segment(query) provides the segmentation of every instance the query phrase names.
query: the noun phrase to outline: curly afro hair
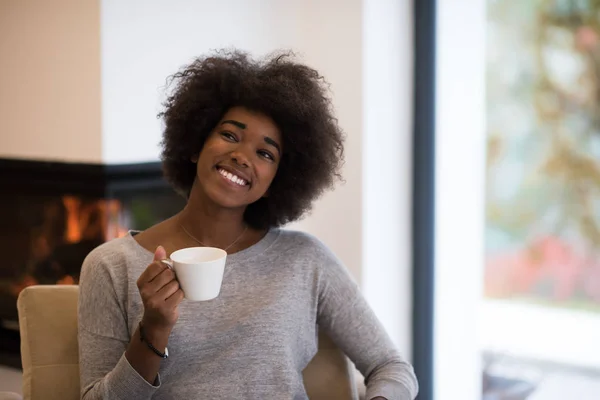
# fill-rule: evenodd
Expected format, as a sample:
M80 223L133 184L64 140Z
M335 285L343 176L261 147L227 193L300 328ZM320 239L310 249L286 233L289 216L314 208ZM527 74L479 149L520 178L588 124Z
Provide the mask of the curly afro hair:
M328 84L316 70L293 61L294 53L273 54L263 60L254 60L247 53L239 51L219 51L212 55L199 58L170 78L170 83L175 87L164 104L164 109L159 115L165 122L162 144L162 159L165 176L176 191L188 197L196 175L196 165L190 161L193 156L199 154L206 139L228 109L238 105L272 118L282 133L283 151L278 170L269 190L269 196L261 199L247 207L244 217L247 224L257 230L280 226L298 219L311 209L313 201L340 178L340 169L343 163L343 133L338 125L328 93Z

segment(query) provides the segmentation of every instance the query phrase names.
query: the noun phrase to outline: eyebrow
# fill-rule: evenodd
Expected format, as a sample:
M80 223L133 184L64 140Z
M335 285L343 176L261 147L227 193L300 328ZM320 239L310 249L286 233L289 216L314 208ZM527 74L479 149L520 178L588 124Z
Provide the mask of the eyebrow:
M241 122L234 120L226 120L221 123L221 125L228 124L230 124L235 126L241 129L246 129L247 125ZM279 154L281 154L281 148L279 144L274 140L269 137L264 137L264 142L276 148Z
M247 125L241 122L233 120L226 120L222 122L221 125L226 124L231 124L241 129L246 129Z
M277 149L278 153L281 154L281 149L278 143L269 137L264 137L264 141L268 144L269 144Z

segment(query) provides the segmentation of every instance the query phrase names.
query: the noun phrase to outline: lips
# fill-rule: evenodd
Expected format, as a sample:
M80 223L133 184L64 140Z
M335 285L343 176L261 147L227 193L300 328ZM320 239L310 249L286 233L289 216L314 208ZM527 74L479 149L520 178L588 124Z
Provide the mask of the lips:
M247 186L249 183L249 179L245 177L240 173L236 171L231 171L221 166L217 166L217 172L226 179L233 183L238 185L241 187Z

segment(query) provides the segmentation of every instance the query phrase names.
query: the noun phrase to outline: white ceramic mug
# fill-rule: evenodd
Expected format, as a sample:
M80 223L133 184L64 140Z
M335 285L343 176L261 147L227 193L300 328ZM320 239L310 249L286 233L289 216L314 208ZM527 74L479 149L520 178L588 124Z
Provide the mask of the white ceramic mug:
M178 250L172 253L169 258L161 261L173 269L186 299L193 301L202 301L214 299L219 295L222 283L227 254L223 249L211 247L191 247Z

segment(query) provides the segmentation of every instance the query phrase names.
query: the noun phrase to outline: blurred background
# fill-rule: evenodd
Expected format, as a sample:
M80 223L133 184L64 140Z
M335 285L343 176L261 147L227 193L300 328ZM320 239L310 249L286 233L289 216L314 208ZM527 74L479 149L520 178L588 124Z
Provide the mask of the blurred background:
M599 278L600 132L598 122L600 63L600 2L565 0L510 0L466 1L436 1L435 103L435 201L434 319L433 390L435 399L465 398L500 399L596 399L600 392L600 323ZM470 379L482 371L482 382Z
M347 135L344 183L318 201L309 217L288 227L312 232L328 244L347 266L397 346L415 366L421 385L420 400L583 400L600 398L600 221L600 27L600 0L227 0L216 2L200 0L0 0L0 224L3 264L0 268L0 390L20 391L19 335L15 302L21 289L32 284L77 284L81 261L92 248L131 229L143 229L180 210L184 203L162 180L158 156L162 125L156 117L166 93L166 78L198 56L219 48L240 48L259 57L279 49L293 49L300 60L318 69L328 81L339 121Z
M524 379L531 374L530 382L548 392L547 398L592 398L600 392L600 213L600 1L525 1L499 0L488 2L486 33L486 150L484 310L481 321L486 366L491 370L505 368ZM534 394L530 398L546 398L541 394Z

